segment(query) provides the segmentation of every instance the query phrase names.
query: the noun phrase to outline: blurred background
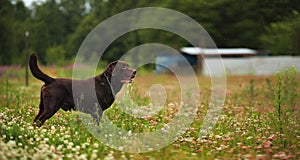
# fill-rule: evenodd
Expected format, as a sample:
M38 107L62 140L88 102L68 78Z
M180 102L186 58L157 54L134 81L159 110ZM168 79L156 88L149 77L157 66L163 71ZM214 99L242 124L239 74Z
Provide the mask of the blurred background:
M104 20L116 14L126 10L141 7L161 7L173 9L189 16L194 19L206 29L215 42L218 48L250 48L256 50L261 50L268 51L268 55L289 55L293 56L300 55L300 1L294 0L253 0L249 1L219 0L212 1L206 0L186 0L182 1L166 0L151 0L153 1L137 0L125 1L123 0L0 0L0 65L25 65L26 57L26 43L30 52L37 52L41 63L47 65L55 64L60 65L71 64L83 40L91 30ZM191 46L188 42L176 35L168 32L156 30L137 30L124 35L116 40L107 50L101 60L107 62L117 59L133 47L146 43L153 42L168 45L176 49Z

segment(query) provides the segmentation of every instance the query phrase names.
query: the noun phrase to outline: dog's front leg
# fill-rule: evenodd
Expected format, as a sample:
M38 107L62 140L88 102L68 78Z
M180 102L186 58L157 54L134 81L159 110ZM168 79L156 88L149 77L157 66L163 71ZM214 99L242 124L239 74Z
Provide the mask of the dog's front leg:
M95 120L98 126L99 126L99 124L101 120L103 112L101 109L99 109L96 114Z

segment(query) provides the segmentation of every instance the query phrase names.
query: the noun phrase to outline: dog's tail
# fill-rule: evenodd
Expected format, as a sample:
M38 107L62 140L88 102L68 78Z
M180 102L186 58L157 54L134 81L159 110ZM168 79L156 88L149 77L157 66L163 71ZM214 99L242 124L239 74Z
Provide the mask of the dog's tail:
M46 85L51 83L55 81L55 79L47 75L40 70L37 64L37 57L35 53L34 53L30 56L29 65L30 69L33 75L33 76L42 81L45 82Z

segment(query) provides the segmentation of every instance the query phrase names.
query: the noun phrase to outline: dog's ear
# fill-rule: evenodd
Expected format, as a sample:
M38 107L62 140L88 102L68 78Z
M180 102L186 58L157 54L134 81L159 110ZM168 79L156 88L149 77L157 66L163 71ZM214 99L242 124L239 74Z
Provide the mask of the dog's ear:
M106 73L107 71L109 75L110 74L112 76L116 75L116 69L115 68L118 62L119 61L115 61L111 63L110 63L107 68L106 71Z

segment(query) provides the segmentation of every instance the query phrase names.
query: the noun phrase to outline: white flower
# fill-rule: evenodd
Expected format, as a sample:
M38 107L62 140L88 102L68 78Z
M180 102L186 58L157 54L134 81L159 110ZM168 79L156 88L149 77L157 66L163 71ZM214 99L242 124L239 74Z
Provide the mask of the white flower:
M81 143L81 148L84 149L86 148L86 144L84 142L82 145Z
M191 156L197 156L197 154L195 153L191 153Z
M98 151L99 150L94 150L91 152L96 154Z
M71 150L74 152L76 152L76 148L72 148L71 146ZM68 147L69 147L69 146L68 145Z
M65 156L69 159L73 159L71 158L73 157L71 153L69 154L68 154Z
M165 128L161 128L161 133L167 133L167 130Z
M94 143L93 146L94 148L98 148L100 146L96 143Z
M87 156L87 154L82 154L77 158L80 159L84 160L88 159Z
M37 136L36 141L41 141L41 139L42 138L38 137Z
M68 144L68 140L64 140L64 142L63 143L67 145Z
M47 142L49 141L49 138L44 138L44 141Z
M35 128L33 126L29 126L28 128L29 130L33 130Z
M91 159L96 159L97 158L97 154L93 152L91 156Z
M122 151L123 150L123 146L119 146L118 149L118 150Z
M57 150L62 150L63 146L62 145L58 145Z
M111 154L107 154L109 155L105 157L104 160L114 160L115 159L113 155L114 154L109 153Z
M52 144L50 147L50 149L51 151L55 151L55 146Z
M68 134L63 137L66 138L66 139L71 137L70 136L70 134L69 136Z
M130 129L128 132L128 136L131 136L132 135L132 131Z
M55 130L55 127L53 126L51 126L51 130Z
M222 136L218 135L214 136L218 139L222 138Z

